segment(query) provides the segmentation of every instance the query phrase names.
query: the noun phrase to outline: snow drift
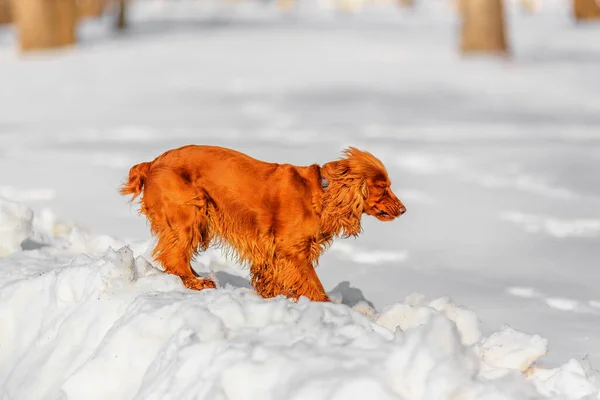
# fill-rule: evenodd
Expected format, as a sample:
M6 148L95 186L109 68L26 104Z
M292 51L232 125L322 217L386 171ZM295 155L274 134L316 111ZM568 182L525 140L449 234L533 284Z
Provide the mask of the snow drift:
M59 222L49 211L36 216L27 206L0 200L0 298L0 391L2 399L324 399L466 399L581 399L598 398L600 383L594 373L575 359L555 369L536 368L535 362L547 352L547 339L505 327L487 338L481 335L476 314L444 298L428 301L417 294L377 312L364 301L354 305L313 303L303 298L296 303L283 298L261 300L251 289L229 285L196 293L184 288L179 278L164 273L142 255L148 246L138 243L128 245L108 237L84 233L74 225ZM344 293L331 293L332 297L344 304Z

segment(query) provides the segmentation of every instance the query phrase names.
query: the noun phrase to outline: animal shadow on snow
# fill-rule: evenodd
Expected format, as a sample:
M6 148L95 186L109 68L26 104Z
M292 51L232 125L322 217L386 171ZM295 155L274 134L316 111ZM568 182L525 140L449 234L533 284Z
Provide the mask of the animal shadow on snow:
M253 289L248 279L238 276L222 271L218 271L214 274L216 274L220 287L224 287L228 284L236 288L242 288Z
M349 281L342 281L328 293L337 293L341 294L342 299L341 303L350 307L352 307L362 301L369 305L371 308L375 308L373 303L367 299L365 297L363 293L359 288L351 287ZM233 287L254 290L248 279L222 271L217 271L216 274L220 287L225 287L229 284Z
M20 245L22 250L24 251L28 251L37 250L49 246L48 244L42 243L29 238L28 238L24 240L23 240Z
M329 293L340 293L342 296L342 304L353 307L360 302L364 302L374 309L375 307L373 303L367 299L365 297L363 293L359 288L351 287L349 281L344 281L339 283L336 287L329 291Z

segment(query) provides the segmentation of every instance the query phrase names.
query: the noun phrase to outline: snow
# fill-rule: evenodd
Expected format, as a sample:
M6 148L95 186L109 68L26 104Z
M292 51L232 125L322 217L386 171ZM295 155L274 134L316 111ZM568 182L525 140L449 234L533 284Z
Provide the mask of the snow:
M524 14L515 0L507 7L512 58L460 57L457 52L456 14L445 0L418 1L414 10L398 9L394 2L353 2L362 11L346 14L331 10L332 3L304 0L299 8L281 15L271 3L177 0L137 0L131 10L132 28L120 37L110 31L111 16L83 24L77 49L26 55L17 54L12 29L0 26L0 258L0 398L240 398L457 398L476 399L597 398L600 356L599 235L600 83L600 25L572 22L567 1L545 0L536 14ZM336 304L322 305L256 298L248 281L248 272L211 250L198 256L193 268L218 280L219 290L193 294L176 279L161 273L148 255L152 246L147 223L117 191L131 165L154 158L167 149L190 143L225 145L265 160L301 164L328 162L349 145L370 150L386 163L395 191L409 211L389 225L365 217L361 237L338 241L323 255L317 272Z
M574 360L571 360L557 370L536 372L538 376L533 378L534 383L540 392L544 395L549 397L562 392L567 399L573 399L589 397L596 395L596 388L586 378L586 372L583 366Z
M18 202L45 201L55 198L56 194L54 190L50 188L45 188L25 190L20 190L10 186L0 186L0 197Z
M0 256L6 256L21 248L21 243L29 237L32 227L33 211L23 204L4 201L0 203Z
M524 372L528 370L535 361L547 353L547 340L537 335L529 335L518 332L508 326L500 331L493 334L482 343L480 351L482 357L487 365L497 368L514 369Z
M600 234L600 219L561 219L550 216L544 215L527 214L516 211L506 211L500 216L503 220L511 222L521 227L529 233L540 233L559 238L574 237L593 238Z
M390 251L371 249L362 249L357 246L353 246L343 242L336 242L331 247L331 251L339 254L342 259L351 260L354 262L362 264L379 265L383 263L396 263L405 261L408 257L407 251Z
M465 345L471 346L480 341L482 336L479 327L479 322L475 313L462 307L456 305L449 298L442 298L436 299L428 303L425 302L422 296L414 295L408 297L404 303L396 303L384 308L377 319L377 323L393 331L397 328L404 330L417 327L423 324L430 319L432 315L439 314L443 315L454 323L459 334L461 342Z
M500 172L482 172L453 157L436 155L402 153L395 158L397 166L413 174L432 175L442 175L451 174L467 182L473 183L488 188L500 189L509 188L560 199L568 199L577 196L567 189L554 186L535 176L524 174L514 167L505 169Z
M403 303L395 303L378 312L363 313L369 306L311 302L302 297L297 303L281 297L264 301L251 290L230 285L197 293L184 288L179 278L166 274L146 259L118 241L105 237L103 244L109 249L98 257L98 237L78 235L54 229L47 211L42 219L33 216L33 210L2 200L2 218L15 228L13 242L26 239L43 241L46 245L32 250L18 249L0 261L0 339L0 380L5 398L68 399L163 399L167 398L226 399L344 399L369 397L411 400L465 398L490 399L519 399L539 393L537 398L578 399L600 394L595 375L574 359L554 370L532 370L531 366L547 352L547 340L506 327L486 338L481 335L476 314L444 297L428 302L421 296L412 296ZM137 244L137 250L143 254L149 244ZM29 227L24 236L22 226Z

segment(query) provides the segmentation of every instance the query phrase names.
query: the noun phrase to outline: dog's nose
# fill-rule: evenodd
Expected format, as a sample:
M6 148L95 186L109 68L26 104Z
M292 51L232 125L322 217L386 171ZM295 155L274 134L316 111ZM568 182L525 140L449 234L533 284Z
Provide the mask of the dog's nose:
M406 207L401 203L397 204L391 209L393 210L391 214L395 218L399 217L405 213L406 211Z

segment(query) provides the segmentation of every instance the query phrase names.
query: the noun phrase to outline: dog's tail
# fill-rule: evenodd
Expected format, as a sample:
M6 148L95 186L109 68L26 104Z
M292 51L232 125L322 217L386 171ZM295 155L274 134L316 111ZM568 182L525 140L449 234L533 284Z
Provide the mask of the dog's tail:
M152 162L143 162L130 168L128 180L121 186L119 192L123 195L133 195L133 199L140 195L143 189L145 182L147 176L151 167Z

